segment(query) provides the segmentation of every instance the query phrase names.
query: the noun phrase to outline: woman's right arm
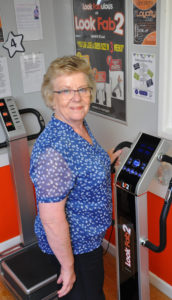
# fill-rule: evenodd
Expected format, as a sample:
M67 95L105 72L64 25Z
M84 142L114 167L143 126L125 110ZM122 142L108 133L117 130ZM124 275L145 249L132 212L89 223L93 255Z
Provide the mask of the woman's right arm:
M39 203L39 207L40 217L45 230L48 242L54 254L57 258L61 265L61 272L59 277L56 283L62 283L62 288L58 292L58 296L61 297L67 294L71 290L76 279L74 268L74 259L71 245L69 229L69 225L66 218L65 209L65 205L67 198L61 200L63 201L52 203Z

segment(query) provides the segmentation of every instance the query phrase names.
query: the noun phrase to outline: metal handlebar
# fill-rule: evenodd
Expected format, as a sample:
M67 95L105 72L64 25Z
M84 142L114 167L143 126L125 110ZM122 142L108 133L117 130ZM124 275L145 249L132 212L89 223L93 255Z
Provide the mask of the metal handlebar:
M132 143L128 141L124 141L120 143L115 147L115 148L113 152L113 153L126 147L130 148L132 144ZM115 165L118 158L117 157L111 165L111 173L115 173Z
M167 219L170 207L172 203L172 178L171 178L165 198L163 207L161 212L159 224L159 242L159 246L157 246L149 241L150 240L143 240L142 239L141 244L154 252L158 252L157 253L161 252L165 249L166 245L166 238L167 234L166 231L166 227ZM171 157L167 155L162 155L161 157L161 161L167 162L171 164L172 164L172 157Z
M5 140L5 142L0 143L0 148L3 148L8 146L8 144Z
M38 122L40 126L40 131L37 133L27 136L28 141L34 139L36 139L38 137L45 127L45 123L43 118L41 114L35 109L31 108L26 108L24 109L20 109L19 112L21 114L30 113L34 114L37 118Z

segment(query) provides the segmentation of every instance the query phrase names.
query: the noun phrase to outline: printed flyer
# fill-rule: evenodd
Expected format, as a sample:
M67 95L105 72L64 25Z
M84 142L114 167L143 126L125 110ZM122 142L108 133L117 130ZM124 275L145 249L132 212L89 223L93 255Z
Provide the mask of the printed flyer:
M97 84L97 89L96 98L92 104L90 110L100 114L117 120L126 121L126 107L125 84L125 9L124 0L109 1L99 0L95 1L83 0L73 0L74 16L75 37L76 43L76 54L88 60L94 71L95 77Z
M133 31L134 39L134 44L145 45L156 45L156 4L157 0L133 0L133 25L134 33Z
M155 101L155 54L135 53L133 53L132 60L132 94L133 98L137 98L138 99L143 100L154 103Z

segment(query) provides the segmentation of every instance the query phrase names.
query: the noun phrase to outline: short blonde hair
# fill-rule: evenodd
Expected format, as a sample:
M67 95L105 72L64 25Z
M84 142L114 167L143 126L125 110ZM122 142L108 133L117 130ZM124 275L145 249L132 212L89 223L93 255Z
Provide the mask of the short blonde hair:
M63 56L65 57L58 58L51 62L50 66L48 67L47 71L44 76L42 85L41 90L42 96L47 106L53 109L53 80L57 78L58 76L66 74L79 73L84 73L86 76L88 81L88 85L92 88L92 92L91 94L90 101L93 101L96 93L96 82L94 76L93 70L91 68L89 64L86 60L81 58L77 56Z

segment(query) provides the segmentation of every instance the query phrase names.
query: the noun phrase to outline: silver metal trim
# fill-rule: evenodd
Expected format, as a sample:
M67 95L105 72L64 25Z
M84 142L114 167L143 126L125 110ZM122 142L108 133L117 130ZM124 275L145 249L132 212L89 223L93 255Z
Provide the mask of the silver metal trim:
M54 300L58 300L57 292L58 291L54 292L45 297L41 298L41 300L50 300L50 299ZM54 298L52 299L52 297L56 297Z
M149 275L149 264L148 253L148 249L144 247L140 244L140 240L142 236L142 239L147 239L148 234L147 221L147 196L148 195L144 194L138 197L135 197L135 201L136 225L137 223L136 230L136 236L137 242L136 240L137 249L137 253L138 273L138 277L139 295L139 299L144 300L149 300L150 298L149 278L148 273Z
M120 286L119 269L119 259L118 261L119 253L118 248L116 245L116 269L117 273L116 271L117 281L117 299L120 300ZM115 183L114 185L114 197L115 201L114 205L115 211L115 235L116 244L117 246L118 244L118 234L117 217L117 203L116 199L117 195L117 189Z

